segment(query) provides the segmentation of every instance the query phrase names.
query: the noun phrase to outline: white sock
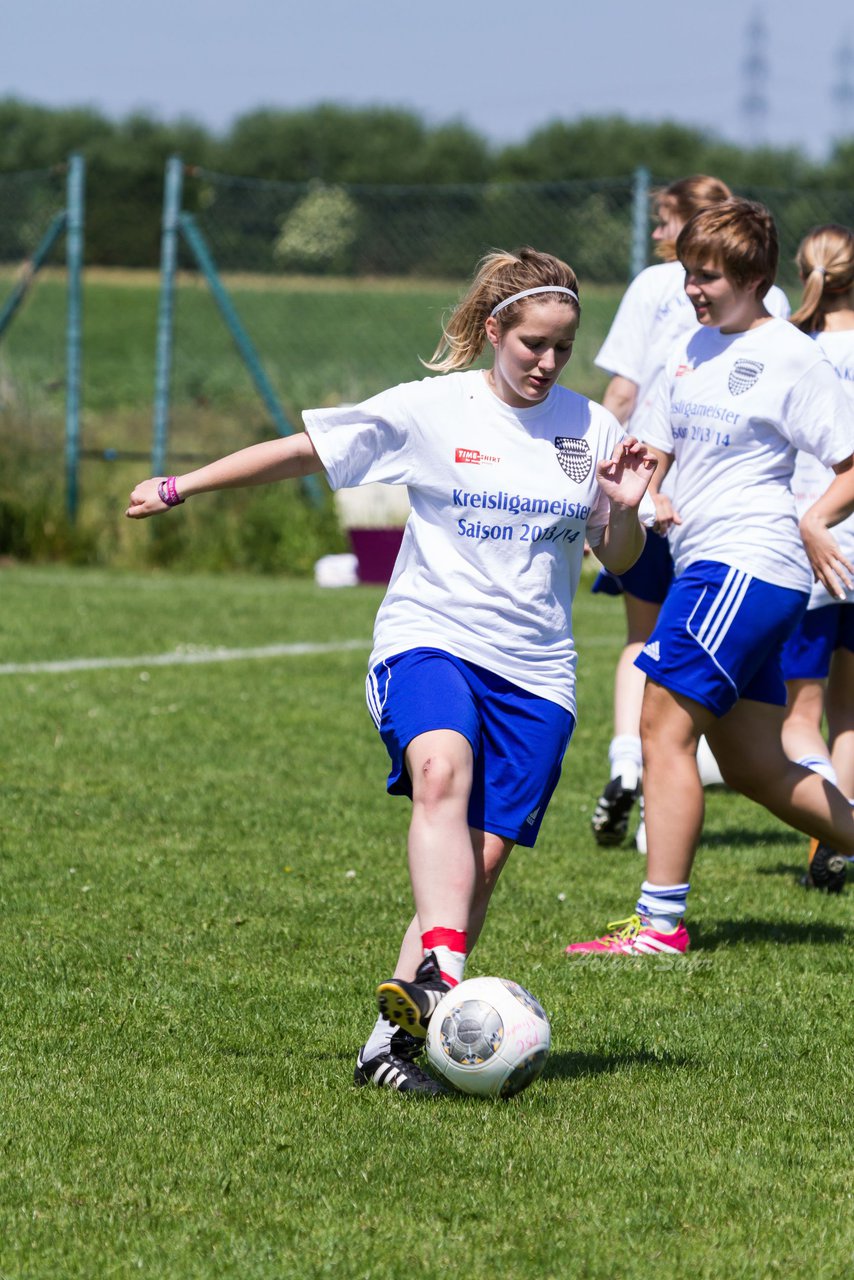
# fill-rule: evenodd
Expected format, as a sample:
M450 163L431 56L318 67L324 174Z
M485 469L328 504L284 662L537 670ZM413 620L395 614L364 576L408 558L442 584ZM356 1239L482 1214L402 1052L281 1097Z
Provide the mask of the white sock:
M713 754L705 736L701 736L698 742L696 761L701 782L704 787L723 785L723 778L718 763Z
M644 881L636 907L637 914L655 929L662 932L674 932L686 912L687 896L691 883L663 886Z
M635 789L640 781L642 770L641 740L639 735L621 734L613 738L609 747L609 759L611 767L611 779L619 777L627 790Z
M376 1056L381 1053L388 1051L392 1036L397 1028L390 1022L380 1015L377 1020L371 1033L362 1051L362 1060L365 1061Z
M833 764L827 756L807 755L798 759L796 763L816 773L838 788L838 779Z

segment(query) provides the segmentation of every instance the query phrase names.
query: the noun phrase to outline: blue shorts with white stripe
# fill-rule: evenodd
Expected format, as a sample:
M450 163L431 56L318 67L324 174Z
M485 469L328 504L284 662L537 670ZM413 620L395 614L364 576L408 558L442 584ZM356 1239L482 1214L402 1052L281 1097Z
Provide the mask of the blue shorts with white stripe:
M387 782L389 794L413 795L406 757L407 747L418 736L436 730L450 730L469 740L473 756L473 772L467 819L472 828L506 837L527 848L534 845L546 810L561 773L562 760L574 727L574 715L558 704L519 687L499 675L439 649L416 648L385 659L370 670L365 685L368 708L390 756L391 768Z
M728 712L740 697L780 706L786 705L786 690L781 667L782 645L805 611L809 594L777 586L718 561L697 561L673 582L654 630L635 664L655 682L704 706L720 717Z
M783 675L786 680L822 680L829 676L833 653L840 648L854 651L854 604L830 602L804 614L802 618L786 641L783 650Z

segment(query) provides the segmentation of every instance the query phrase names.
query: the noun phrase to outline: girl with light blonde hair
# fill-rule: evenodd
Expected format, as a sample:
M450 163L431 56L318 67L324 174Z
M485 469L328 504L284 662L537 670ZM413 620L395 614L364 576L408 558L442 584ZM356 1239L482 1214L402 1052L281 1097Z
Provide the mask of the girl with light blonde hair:
M854 231L839 224L827 224L811 230L800 244L796 258L803 289L801 305L791 316L792 323L805 333L820 333L828 327L828 316L833 316L830 327L837 330L848 327L847 319L843 319L844 313L851 310L854 281Z
M192 495L323 472L333 489L375 482L407 486L411 510L388 590L377 615L366 686L367 706L391 759L386 790L412 800L407 852L415 912L402 941L393 977L377 987L378 1020L356 1058L354 1082L398 1091L438 1094L444 1089L418 1062L430 1018L441 996L462 979L467 956L479 935L494 885L514 845L533 846L554 789L575 721L575 649L571 614L587 538L605 563L619 573L636 559L645 541L637 510L655 467L648 452L625 434L611 413L558 383L571 354L580 316L579 289L573 270L552 255L526 248L517 253L490 252L448 322L429 367L443 375L395 386L356 406L304 411L305 432L252 446L182 476L153 477L134 488L126 514L133 519L162 514ZM398 893L377 865L377 894ZM493 352L488 370L469 367L488 346Z

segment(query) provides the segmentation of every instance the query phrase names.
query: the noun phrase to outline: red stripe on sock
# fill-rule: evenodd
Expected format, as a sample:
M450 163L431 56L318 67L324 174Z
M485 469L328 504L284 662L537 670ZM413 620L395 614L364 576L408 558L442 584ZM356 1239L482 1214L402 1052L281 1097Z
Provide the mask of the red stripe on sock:
M452 988L458 985L458 980L445 972L440 970L441 978Z
M465 932L442 927L436 927L427 931L421 935L422 946L425 952L432 950L438 946L443 946L455 952L467 954L467 936Z

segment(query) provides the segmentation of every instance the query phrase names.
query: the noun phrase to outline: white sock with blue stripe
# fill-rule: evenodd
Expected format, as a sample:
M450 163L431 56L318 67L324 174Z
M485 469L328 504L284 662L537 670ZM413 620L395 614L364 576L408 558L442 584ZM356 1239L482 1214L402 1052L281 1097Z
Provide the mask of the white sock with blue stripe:
M667 933L675 931L686 912L687 897L690 887L689 883L664 886L644 881L636 906L636 911L643 921L658 931Z
M797 760L797 764L818 774L838 788L839 784L836 772L831 761L827 756L805 755Z

